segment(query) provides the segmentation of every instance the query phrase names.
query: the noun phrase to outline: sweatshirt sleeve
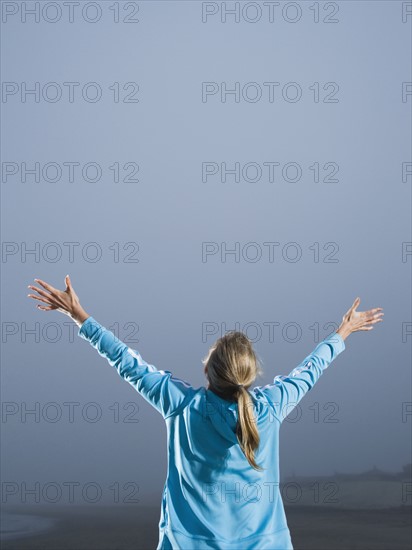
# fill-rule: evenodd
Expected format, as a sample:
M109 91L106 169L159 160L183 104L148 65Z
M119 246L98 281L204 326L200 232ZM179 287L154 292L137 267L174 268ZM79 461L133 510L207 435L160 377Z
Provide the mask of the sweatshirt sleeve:
M312 353L305 357L303 361L286 376L279 375L275 377L273 383L262 386L255 387L253 391L257 399L267 402L273 409L275 415L281 424L288 414L289 415L305 395L314 385L333 360L345 349L345 344L343 339L337 332L333 332L326 338L316 346Z
M120 376L130 384L165 418L172 416L195 391L190 384L173 376L169 370L159 370L153 365L149 364L143 359L138 351L130 348L120 340L110 331L96 321L93 317L89 316L82 324L77 335L86 340L97 350L100 355L108 360L109 364L115 368Z

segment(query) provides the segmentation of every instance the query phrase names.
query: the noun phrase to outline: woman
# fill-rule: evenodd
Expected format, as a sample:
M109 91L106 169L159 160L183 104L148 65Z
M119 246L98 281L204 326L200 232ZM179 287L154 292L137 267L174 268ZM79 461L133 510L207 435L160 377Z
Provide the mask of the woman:
M279 430L281 423L317 381L325 369L345 348L344 340L353 332L371 330L374 324L383 320L382 308L375 308L365 312L356 311L360 301L358 297L344 316L339 328L322 341L288 376L276 376L273 383L248 390L261 371L260 362L245 334L233 330L217 340L203 361L208 387L193 388L190 384L144 361L138 351L131 349L100 324L83 309L67 274L65 280L67 289L60 291L40 279L35 279L44 289L28 286L39 295L27 295L44 303L36 306L43 311L57 310L71 317L79 327L78 335L86 340L163 416L167 425L168 449L168 472L163 492L159 529L159 542L156 550L191 549L246 550L252 549L293 550L292 543L279 488Z

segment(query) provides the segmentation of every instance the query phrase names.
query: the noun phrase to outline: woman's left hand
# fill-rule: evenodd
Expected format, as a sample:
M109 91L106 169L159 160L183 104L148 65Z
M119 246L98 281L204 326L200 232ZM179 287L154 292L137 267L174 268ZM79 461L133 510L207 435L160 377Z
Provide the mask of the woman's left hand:
M69 275L66 275L65 280L66 286L66 290L62 291L56 289L49 284L39 279L33 279L46 289L46 291L28 284L28 288L29 288L37 292L39 295L28 294L29 297L40 301L47 305L36 304L38 308L45 311L54 310L60 311L70 317L80 326L89 316L82 307L78 297L71 284Z

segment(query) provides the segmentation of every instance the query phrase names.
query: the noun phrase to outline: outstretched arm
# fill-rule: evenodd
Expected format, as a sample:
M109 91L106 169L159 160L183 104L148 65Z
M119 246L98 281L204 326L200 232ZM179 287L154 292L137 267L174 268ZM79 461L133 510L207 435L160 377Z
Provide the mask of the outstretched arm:
M345 350L344 339L335 331L316 346L314 350L296 367L286 376L280 375L274 376L274 383L256 387L253 390L257 399L266 402L272 407L275 417L281 423L295 408L302 399L311 389L319 379L323 372L340 353Z
M35 279L47 292L29 285L29 287L38 292L40 296L27 295L48 304L44 306L38 305L39 309L46 310L58 310L71 317L79 327L78 335L89 342L98 352L102 356L107 359L110 365L116 368L119 375L130 384L154 407L166 418L174 414L188 401L195 391L190 384L178 378L174 377L170 371L159 370L153 365L147 363L141 356L139 352L130 348L91 316L82 308L78 297L71 284L69 276L66 276L66 291L60 291L41 280Z
M382 308L377 308L364 312L355 311L361 301L357 297L352 306L343 317L342 322L338 329L316 346L312 353L307 356L288 376L275 376L274 383L254 388L255 398L268 402L273 409L276 417L280 423L284 420L319 379L323 372L340 353L345 350L344 340L352 333L358 331L371 330L374 324L383 320Z

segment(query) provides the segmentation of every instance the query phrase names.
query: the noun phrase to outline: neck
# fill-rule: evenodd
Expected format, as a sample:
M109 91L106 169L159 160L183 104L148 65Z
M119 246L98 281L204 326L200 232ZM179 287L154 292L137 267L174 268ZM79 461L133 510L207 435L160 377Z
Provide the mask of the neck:
M227 401L232 402L236 402L236 398L235 400L234 398L223 394L214 388L211 387L210 384L209 384L206 389L213 392L215 394L221 398Z

